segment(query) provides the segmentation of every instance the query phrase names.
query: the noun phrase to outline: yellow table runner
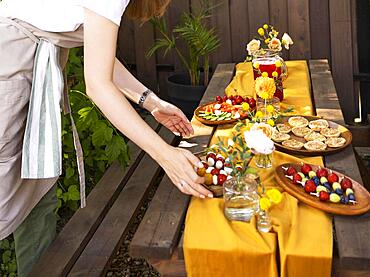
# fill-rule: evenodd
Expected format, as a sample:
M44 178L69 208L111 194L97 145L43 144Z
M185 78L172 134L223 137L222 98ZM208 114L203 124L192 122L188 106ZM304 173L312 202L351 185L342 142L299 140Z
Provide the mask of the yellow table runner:
M302 277L321 276L330 276L332 255L332 228L331 217L320 211L299 202L295 198L284 192L282 203L272 208L270 213L273 225L272 232L265 234L257 232L255 218L249 223L228 221L223 215L223 199L210 199L204 200L193 198L188 209L185 226L184 249L186 268L188 276L236 277L241 276L265 277L272 276L298 276ZM313 114L313 109L310 94L310 83L307 65L305 61L291 61L287 63L289 70L289 76L284 85L285 100L283 105L287 107L294 106L294 113ZM225 93L245 95L253 95L253 75L250 63L237 64L237 73ZM259 172L262 181L266 187L276 187L281 189L277 184L274 174L274 168L280 164L287 162L300 162L301 160L292 156L275 151L273 167ZM231 126L218 128L212 140L218 137L225 139L230 136ZM323 164L322 157L311 157L304 160L316 164Z

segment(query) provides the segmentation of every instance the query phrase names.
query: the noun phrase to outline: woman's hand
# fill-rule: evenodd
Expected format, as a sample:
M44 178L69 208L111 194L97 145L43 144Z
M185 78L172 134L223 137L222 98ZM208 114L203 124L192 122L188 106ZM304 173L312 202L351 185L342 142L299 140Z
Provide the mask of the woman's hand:
M206 189L200 184L204 184L204 178L197 175L195 171L194 167L198 167L203 166L200 162L200 160L190 152L187 150L170 146L168 149L163 151L161 157L158 158L157 161L165 171L175 186L177 186L180 191L187 194L202 198L208 197L211 198L213 197L212 193Z
M179 136L187 137L195 133L189 121L181 110L175 106L169 103L158 98L159 99L156 104L150 112L158 122L162 124L176 135L181 135Z

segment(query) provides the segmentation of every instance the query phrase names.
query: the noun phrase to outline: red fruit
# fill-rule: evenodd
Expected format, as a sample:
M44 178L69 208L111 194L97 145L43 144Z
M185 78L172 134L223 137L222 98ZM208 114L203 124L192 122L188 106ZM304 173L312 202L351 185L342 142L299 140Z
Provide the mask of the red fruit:
M221 161L223 164L225 161L226 160L222 157L218 157L217 156L216 161Z
M228 98L226 95L222 97L222 101L225 102L229 99Z
M245 97L243 102L244 102L248 103L249 99L249 97Z
M227 179L227 176L223 174L219 174L217 178L218 182L218 185L222 186Z
M249 98L248 101L248 103L251 109L254 109L256 106L256 100L253 98Z
M240 105L243 101L244 100L243 97L242 98L240 95L236 96L236 100L235 98L236 104Z
M233 100L235 99L234 95L230 95L228 98L228 99Z
M334 173L330 173L332 174L329 174L327 178L329 183L332 184L339 181L339 177Z
M212 176L213 175L219 175L220 174L220 170L215 168L211 171Z
M287 175L292 176L297 173L296 169L293 167L289 167L287 170Z
M222 101L222 97L218 95L217 97L216 95L216 101L219 103L223 102Z
M297 173L296 172L293 176L293 183L296 184L300 184L301 180L302 182L302 177Z
M317 170L316 174L318 178L324 177L328 177L328 171L326 169L322 168L318 169L320 170Z
M202 161L203 166L206 170L208 168L208 164L206 162Z
M232 101L232 105L236 105L237 103L235 99L232 99L234 100L230 100Z
M320 191L319 196L320 201L324 201L324 202L329 200L330 196L330 195L329 193L324 191Z
M212 152L209 152L206 157L206 160L208 160L208 158L214 158L212 159L216 160L216 154Z
M304 189L307 193L316 192L316 187L315 183L311 180L307 180L305 184Z
M283 91L281 91L277 90L274 94L275 97L279 98L280 101L283 101L284 97L284 95Z
M301 168L301 172L306 175L308 175L308 173L312 170L311 166L307 164L303 164Z
M352 184L351 180L345 177L344 177L340 183L341 185L342 190L344 191L348 188L352 188Z
M231 164L230 163L226 163L225 162L224 167L231 167Z

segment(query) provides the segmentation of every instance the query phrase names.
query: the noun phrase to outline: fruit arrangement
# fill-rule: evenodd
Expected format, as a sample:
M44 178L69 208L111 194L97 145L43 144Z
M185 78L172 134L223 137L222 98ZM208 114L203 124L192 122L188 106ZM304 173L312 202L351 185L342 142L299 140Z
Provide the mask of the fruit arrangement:
M357 204L355 194L353 187L352 181L347 177L343 177L339 178L337 174L324 168L320 168L315 172L309 164L303 164L300 169L299 173L296 168L292 166L282 168L285 170L285 177L291 180L294 184L302 186L305 192L311 195L318 197L320 201L325 202L329 201L333 203L350 204Z
M216 96L216 101L200 107L196 110L196 114L199 118L204 119L210 121L218 122L223 121L233 121L246 118L250 115L251 111L254 111L256 107L256 100L253 98L243 97L239 95L232 95L228 96Z

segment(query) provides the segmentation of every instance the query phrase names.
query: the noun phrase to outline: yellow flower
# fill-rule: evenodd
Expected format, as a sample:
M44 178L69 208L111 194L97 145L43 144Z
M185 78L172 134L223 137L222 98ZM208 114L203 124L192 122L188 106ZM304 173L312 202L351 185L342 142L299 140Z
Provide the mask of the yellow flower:
M258 34L261 36L264 36L265 33L263 28L259 28L258 30Z
M258 62L254 62L253 65L254 68L258 69L260 65Z
M269 99L273 98L274 94L276 90L276 87L274 79L268 77L260 76L262 77L258 77L255 82L255 89L258 96L264 99Z
M268 25L266 23L265 25L264 23L263 28L267 30L268 29Z
M270 38L266 38L268 39L265 39L265 43L268 44L269 44L270 40Z
M267 211L271 206L270 200L268 198L264 197L262 197L261 199L260 197L259 204L260 208L265 211Z
M269 104L266 108L267 112L272 113L274 112L274 106L270 105Z
M269 119L267 122L272 128L275 124L274 120L272 119Z
M262 74L262 77L268 77L268 73L266 72L262 72L261 76Z
M263 115L263 113L261 111L257 111L255 115L257 118L261 118Z
M278 77L278 72L277 71L273 71L272 74L273 77L276 78Z
M242 109L246 111L248 111L250 109L250 105L248 103L244 102L243 104L242 102Z
M274 188L272 189L267 190L266 194L269 199L275 204L279 204L280 203L282 199L282 195L280 191Z
M278 68L282 67L281 66L281 60L280 62L279 60L275 62L275 66Z

